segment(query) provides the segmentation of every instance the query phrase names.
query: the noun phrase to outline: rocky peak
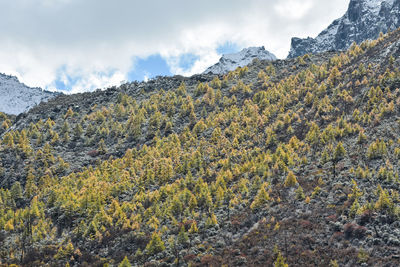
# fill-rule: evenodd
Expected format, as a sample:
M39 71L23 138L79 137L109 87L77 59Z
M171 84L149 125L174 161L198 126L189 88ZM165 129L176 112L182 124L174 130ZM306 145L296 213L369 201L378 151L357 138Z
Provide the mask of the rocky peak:
M235 69L238 67L242 67L247 65L252 62L256 58L262 60L272 60L270 61L276 60L276 56L265 49L263 45L260 47L252 47L246 48L236 53L226 54L221 57L218 63L206 69L207 70L202 73L207 74L209 73L214 74L222 74Z
M40 88L32 88L27 86L19 81L17 77L0 73L0 111L8 114L17 115L26 111L43 101L46 101L60 94L43 90Z
M291 47L288 57L292 58L309 53L317 53L332 50L346 50L353 42L360 43L365 40L370 39L376 39L381 31L385 33L400 27L400 0L351 0L347 11L344 16L334 21L315 38L306 38L302 39L296 37L292 38Z

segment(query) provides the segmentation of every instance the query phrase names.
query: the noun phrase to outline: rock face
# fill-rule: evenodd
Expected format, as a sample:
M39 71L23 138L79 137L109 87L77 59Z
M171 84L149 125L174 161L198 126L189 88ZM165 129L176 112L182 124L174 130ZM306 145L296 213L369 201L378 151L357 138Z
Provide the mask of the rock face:
M317 53L332 50L346 50L353 42L360 43L365 40L370 39L376 39L380 32L386 33L390 30L394 30L400 27L400 0L351 0L347 11L343 17L334 21L323 31L315 38L307 38L303 39L294 37L291 42L291 47L288 58L294 58L309 53Z
M246 48L237 53L228 54L224 55L220 58L219 62L214 65L209 67L202 73L207 74L222 74L235 69L238 67L242 67L247 65L252 62L256 58L262 60L270 60L272 61L277 59L275 55L266 50L263 45L262 47L252 47Z
M15 76L0 74L0 112L2 112L13 115L17 115L26 111L43 101L46 101L60 94L47 91L45 91L40 88L31 88L20 82Z

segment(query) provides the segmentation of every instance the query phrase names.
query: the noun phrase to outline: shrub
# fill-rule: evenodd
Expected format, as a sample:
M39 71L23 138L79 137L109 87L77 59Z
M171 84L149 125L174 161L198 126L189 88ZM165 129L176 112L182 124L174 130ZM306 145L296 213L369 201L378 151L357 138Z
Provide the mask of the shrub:
M344 233L347 239L348 238L355 237L358 238L362 238L365 236L367 229L366 227L353 223L348 223L344 225Z

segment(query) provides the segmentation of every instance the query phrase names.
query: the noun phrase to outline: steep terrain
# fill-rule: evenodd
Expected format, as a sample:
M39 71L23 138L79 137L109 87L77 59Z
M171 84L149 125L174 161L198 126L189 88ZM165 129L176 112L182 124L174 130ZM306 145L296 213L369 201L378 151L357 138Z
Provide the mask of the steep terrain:
M223 55L220 59L218 63L206 69L203 73L206 74L224 74L230 71L232 71L239 67L243 67L251 63L255 59L272 61L277 59L274 55L268 51L263 47L252 47L246 48L237 53L227 54Z
M0 73L0 111L8 114L17 115L26 111L43 101L47 101L56 96L60 94L47 91L45 91L40 88L31 88L20 82L18 80L15 76L6 75Z
M222 75L203 74L190 77L163 77L144 83L130 83L104 91L56 97L15 118L0 113L0 265L48 266L119 266L180 266L286 266L393 266L400 266L400 182L399 175L400 143L400 29L374 40L351 46L347 52L328 52L285 60L253 60L251 64Z
M292 38L291 47L288 58L294 58L309 53L317 53L325 51L334 50L338 51L347 50L353 42L360 43L367 39L371 40L379 37L380 32L385 33L400 27L400 0L351 0L347 11L344 16L336 20L323 31L315 38L310 38L302 39L296 37Z

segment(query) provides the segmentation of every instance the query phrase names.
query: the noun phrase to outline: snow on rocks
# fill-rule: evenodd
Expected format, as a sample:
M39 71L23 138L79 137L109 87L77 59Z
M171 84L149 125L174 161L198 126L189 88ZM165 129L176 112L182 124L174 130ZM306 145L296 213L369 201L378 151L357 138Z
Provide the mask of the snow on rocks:
M207 74L222 74L234 70L238 67L242 67L249 64L256 58L260 60L270 60L272 61L277 59L275 55L266 50L263 45L262 47L252 47L246 48L237 53L228 54L224 55L220 58L219 62L212 66L211 66L202 73Z
M58 95L60 93L56 93L42 90L41 88L31 88L22 83L14 76L0 74L0 112L6 113L12 115L17 115L26 111L43 101L47 101L52 98Z
M353 42L360 43L368 39L376 39L380 32L386 33L390 30L394 30L400 27L400 22L398 18L400 17L400 0L351 0L347 11L343 17L337 19L315 38L309 38L302 39L296 37L292 38L291 47L288 58L294 58L309 53L317 53L332 50L346 50Z

